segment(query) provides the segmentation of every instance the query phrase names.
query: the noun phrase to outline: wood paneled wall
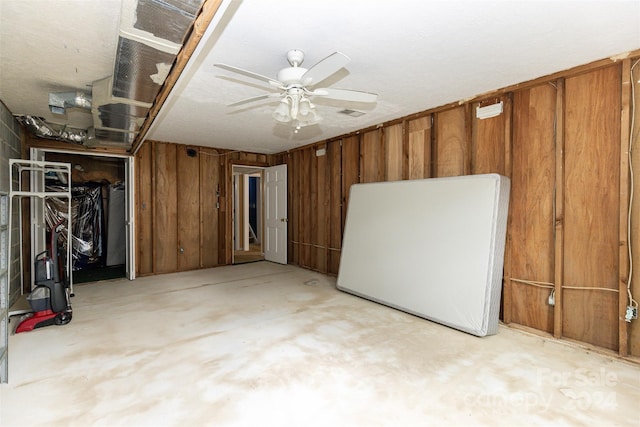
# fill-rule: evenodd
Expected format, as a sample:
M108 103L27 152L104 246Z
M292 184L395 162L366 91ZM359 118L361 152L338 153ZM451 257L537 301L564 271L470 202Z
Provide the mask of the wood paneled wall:
M351 185L357 183L488 173L497 173L511 177L511 196L505 264L502 316L505 323L519 324L553 336L579 341L626 354L640 356L640 326L620 320L627 302L626 285L628 264L626 226L626 204L628 200L628 174L624 157L628 152L630 113L628 92L630 59L585 68L509 91L496 92L496 96L426 112L350 135L294 150L279 156L280 162L288 164L289 184L289 259L300 266L328 274L338 274L341 244ZM504 111L497 117L481 120L475 117L476 107L503 101ZM636 297L640 294L640 280L635 280L633 286ZM640 244L636 225L631 243Z
M631 60L598 64L507 91L498 91L494 96L428 111L352 134L272 156L147 141L136 155L137 166L138 274L143 275L231 264L231 165L257 165L288 164L289 228L289 262L334 276L339 271L341 246L351 184L498 172L511 178L511 198L505 258L502 316L505 323L520 325L560 338L571 339L614 351L624 356L640 357L640 326L624 321L624 309L627 305L628 243L634 248L640 245L640 226L632 220L632 234L627 236L627 207L629 192L628 160L640 169L640 155L629 155L629 136L640 134L640 114L631 108L631 83L640 79L640 70L631 76ZM502 115L482 120L475 118L476 107L501 101L505 107ZM630 284L634 297L640 295L640 280L636 274ZM633 218L637 217L640 195L636 193ZM640 265L640 250L633 252L634 265ZM640 95L635 93L636 103L640 105ZM633 114L635 131L630 130Z
M640 148L639 144L640 130L640 82L640 60L631 61L632 65L629 69L629 75L627 75L627 69L623 66L623 102L628 94L629 102L623 104L623 110L622 120L629 116L636 117L629 126L631 134L623 132L620 140L633 140L631 162L636 177L640 175ZM633 267L635 271L632 275L631 283L634 299L640 300L640 276L638 272L640 268L640 220L640 186L636 180L633 193L633 202L631 206L631 247ZM640 320L636 320L630 325L629 342L629 354L640 357L640 328L637 324ZM632 92L629 88L625 88L625 82L636 87ZM631 114L624 114L627 110L631 110ZM627 286L622 285L622 293ZM635 114L631 107L635 106Z
M231 206L231 172L232 164L255 165L266 166L272 161L270 156L260 154L237 152L176 144L148 141L141 147L136 156L137 186L136 190L137 222L137 275L144 275L181 271L231 264L232 229Z
M555 274L554 210L555 200L556 145L554 127L556 116L556 90L552 84L543 84L538 86L514 93L514 101L511 189L509 230L510 268L511 279L505 280L505 289L509 289L510 306L504 314L504 320L552 333L554 329L554 307L548 304L548 298L554 286Z
M619 177L620 173L620 115L621 101L620 66L614 66L569 78L565 80L564 155L564 240L563 321L562 330L564 336L617 350L618 342L618 244L620 197Z

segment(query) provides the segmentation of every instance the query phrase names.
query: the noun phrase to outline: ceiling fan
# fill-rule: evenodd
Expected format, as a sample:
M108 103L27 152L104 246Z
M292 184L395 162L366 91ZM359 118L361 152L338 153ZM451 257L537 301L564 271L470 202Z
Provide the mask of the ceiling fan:
M335 52L320 61L308 69L300 66L304 60L304 53L300 50L294 49L287 52L287 59L290 66L280 70L275 79L229 65L218 63L214 65L220 68L265 82L276 88L278 92L261 95L241 100L227 106L231 107L269 98L281 98L280 102L273 114L273 118L280 123L289 123L295 126L296 130L304 126L318 123L321 120L309 98L317 96L337 100L351 102L374 103L377 99L377 94L354 90L331 88L313 88L318 84L344 67L351 59L340 52Z

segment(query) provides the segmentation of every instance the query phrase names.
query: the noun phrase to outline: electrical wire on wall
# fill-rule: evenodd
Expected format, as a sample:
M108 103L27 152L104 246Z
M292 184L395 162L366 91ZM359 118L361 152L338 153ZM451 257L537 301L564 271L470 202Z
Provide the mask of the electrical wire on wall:
M632 213L634 194L634 176L632 151L634 142L635 120L636 110L635 93L636 79L634 76L634 70L640 62L640 58L633 63L630 70L631 90L631 123L629 145L628 156L630 183L630 191L627 223L628 243L629 269L627 283L628 305L627 311L624 319L629 323L633 318L637 317L638 303L633 297L631 289L632 285L633 265L631 237L632 229ZM633 314L634 309L636 314Z

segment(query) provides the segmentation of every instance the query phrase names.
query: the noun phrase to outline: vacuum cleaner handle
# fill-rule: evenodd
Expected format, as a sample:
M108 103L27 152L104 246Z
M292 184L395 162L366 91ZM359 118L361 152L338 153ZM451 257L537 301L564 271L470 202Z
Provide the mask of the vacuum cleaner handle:
M41 252L36 255L36 260L41 258L42 255L46 256L44 257L48 256L48 252L50 251L47 250L45 250Z

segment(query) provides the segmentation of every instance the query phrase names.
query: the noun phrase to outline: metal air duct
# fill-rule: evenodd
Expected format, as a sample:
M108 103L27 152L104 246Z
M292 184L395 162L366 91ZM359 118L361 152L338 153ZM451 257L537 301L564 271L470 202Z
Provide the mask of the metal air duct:
M91 108L91 96L79 91L75 91L73 92L65 92L49 93L49 107L52 113L57 114L65 114L67 108L78 108L90 110Z
M80 129L72 128L65 125L59 125L46 123L43 118L27 115L16 115L15 118L28 130L34 135L41 138L49 139L78 144L84 144L87 138L87 131Z
M84 143L84 145L91 148L98 147L130 147L135 139L135 133L129 132L123 132L116 130L95 129L94 127L90 127L87 132L87 137Z
M88 138L88 144L95 146L105 145L110 146L114 145L130 148L169 72L200 10L203 0L123 0L120 29L113 75L107 78L94 83L92 92L93 102L91 109L95 127Z

